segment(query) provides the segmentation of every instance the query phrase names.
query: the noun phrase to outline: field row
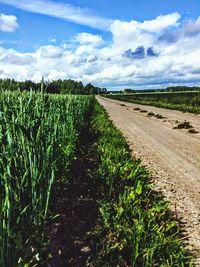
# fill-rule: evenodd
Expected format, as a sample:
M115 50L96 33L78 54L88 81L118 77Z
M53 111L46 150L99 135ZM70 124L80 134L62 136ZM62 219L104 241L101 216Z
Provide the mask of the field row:
M50 199L52 195L54 184L58 182L64 185L68 183L70 166L75 156L75 151L80 130L84 126L87 115L92 99L89 97L73 96L54 96L42 94L26 93L2 93L0 103L0 141L1 145L0 150L0 190L1 194L0 205L1 216L0 217L0 266L17 266L17 262L23 264L30 257L37 256L43 243L45 243L44 229L47 223L51 218L48 212Z

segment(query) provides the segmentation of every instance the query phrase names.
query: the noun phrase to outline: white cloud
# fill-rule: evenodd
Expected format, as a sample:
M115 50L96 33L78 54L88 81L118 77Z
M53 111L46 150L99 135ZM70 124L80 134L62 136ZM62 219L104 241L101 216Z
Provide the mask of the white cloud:
M5 49L2 47L0 47L0 62L2 66L2 67L6 65L6 66L15 65L30 65L36 62L35 58L30 54L28 53L21 53L16 51L12 49Z
M61 79L65 79L66 77L66 73L63 71L51 70L51 71L48 75L48 79L51 80Z
M178 13L174 13L164 16L159 16L153 20L146 21L142 22L135 21L133 20L129 22L125 22L117 20L114 21L111 25L110 29L113 35L114 44L118 47L126 48L126 49L130 48L134 49L138 47L139 46L144 44L148 46L152 46L153 45L155 41L155 37L157 34L161 34L162 31L170 28L171 27L177 27L180 16Z
M187 23L186 24L183 28L183 31L186 36L192 36L196 35L200 33L200 17L198 17L197 20L193 21L194 20L191 20Z
M179 23L178 22L181 17L179 13L176 12L176 13L169 14L164 16L158 16L156 19L148 21L144 21L143 23L138 23L138 27L139 29L151 32L159 32L169 27L175 27L179 25Z
M35 61L33 57L29 55L17 55L17 53L10 53L6 55L2 60L2 62L8 65L8 64L15 65L30 65L34 63Z
M92 45L81 45L76 49L75 54L79 56L85 56L96 55L96 52L97 54L99 50L98 50Z
M199 17L195 20L190 20L186 22L178 28L170 31L166 31L160 35L162 36L159 37L159 41L164 42L170 44L170 43L174 43L181 39L183 39L187 37L195 37L195 36L200 34L200 17Z
M11 15L6 15L2 13L0 15L0 30L6 32L14 32L19 26L17 22L17 18L15 16Z
M106 19L98 16L93 15L93 11L74 6L74 5L63 3L58 1L46 0L0 0L0 3L2 3L10 5L23 10L35 13L56 17L65 20L73 22L79 24L91 27L92 28L104 30L108 30L109 26L110 26L111 20Z
M48 45L40 47L33 53L20 53L14 50L6 49L0 46L0 71L0 77L11 77L22 80L27 79L31 79L39 81L43 75L47 79L74 79L81 80L85 83L91 82L99 86L111 88L142 87L160 87L178 83L187 84L197 83L200 78L199 62L200 60L200 35L198 33L199 18L195 21L189 21L182 25L177 26L179 19L179 15L175 14L170 14L163 17L158 17L154 20L142 22L133 21L127 22L117 21L113 22L111 29L112 39L109 43L104 41L101 36L89 34L84 32L77 35L66 45ZM167 43L158 41L159 37L166 31L177 31L182 32L175 42L171 43ZM135 55L139 47L143 47L145 52L145 56L122 56L127 49ZM146 52L151 48L152 53L156 50L156 56L151 56Z
M58 41L54 38L52 38L51 40L50 38L50 43L56 43Z
M47 46L40 47L39 52L40 50L41 57L46 58L53 58L53 59L62 57L63 55L63 49L59 47L51 45L47 45Z
M82 45L87 44L92 44L96 46L101 45L103 42L102 37L98 35L94 35L89 33L82 32L84 33L80 33L75 36L74 40Z

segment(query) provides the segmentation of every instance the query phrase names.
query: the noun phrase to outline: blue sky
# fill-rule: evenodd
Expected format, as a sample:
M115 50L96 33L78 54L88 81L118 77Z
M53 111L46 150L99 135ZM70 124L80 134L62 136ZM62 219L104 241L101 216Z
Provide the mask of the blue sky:
M65 79L69 78L81 80L85 83L91 82L99 86L104 86L114 89L128 88L140 88L163 87L176 84L199 85L200 77L200 69L199 65L200 55L199 43L200 39L200 5L198 0L180 0L172 1L144 0L136 1L126 0L122 1L118 0L113 1L71 0L66 1L44 0L0 0L0 77L5 78L9 77L21 80L27 79L38 80L43 76L47 79Z

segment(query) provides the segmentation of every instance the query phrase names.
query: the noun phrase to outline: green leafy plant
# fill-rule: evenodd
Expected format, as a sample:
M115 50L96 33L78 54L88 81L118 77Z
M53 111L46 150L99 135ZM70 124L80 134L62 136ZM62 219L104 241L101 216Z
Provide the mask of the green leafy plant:
M95 107L95 112L93 121L94 129L98 137L96 148L99 159L99 165L97 170L93 175L95 185L97 185L97 194L99 201L99 222L94 231L94 241L95 252L91 257L89 262L90 266L165 266L189 266L191 261L183 244L179 239L179 229L177 224L173 219L166 202L156 193L152 190L152 186L148 178L149 174L141 165L140 161L135 161L131 158L129 148L123 136L113 125L109 119L104 109L97 104Z

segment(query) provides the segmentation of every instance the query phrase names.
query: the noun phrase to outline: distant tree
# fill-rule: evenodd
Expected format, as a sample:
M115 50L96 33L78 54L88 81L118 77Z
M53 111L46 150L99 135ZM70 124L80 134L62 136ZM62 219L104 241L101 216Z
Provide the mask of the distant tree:
M42 91L53 94L84 94L97 94L106 93L108 89L104 88L96 87L90 83L85 86L83 84L81 81L75 81L71 79L65 80L61 80L45 81L43 77L40 83L36 83L30 80L27 80L23 82L19 82L14 80L15 79L0 79L0 89L4 91L8 90L11 91L17 90L26 91L34 90L35 91Z

